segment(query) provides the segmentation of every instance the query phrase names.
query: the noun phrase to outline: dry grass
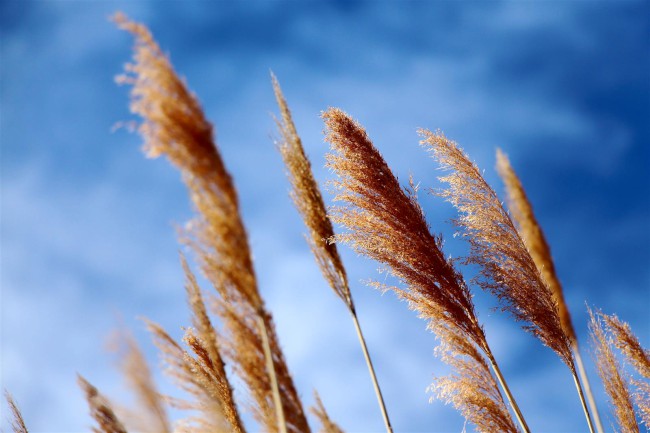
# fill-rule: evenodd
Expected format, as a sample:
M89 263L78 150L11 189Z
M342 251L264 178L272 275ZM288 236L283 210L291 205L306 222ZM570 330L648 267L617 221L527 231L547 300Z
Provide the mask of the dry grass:
M555 352L571 370L575 370L568 337L562 328L558 305L551 291L545 283L509 216L495 192L483 178L480 171L456 143L448 139L440 132L435 133L421 129L422 144L439 163L442 168L452 173L439 179L449 186L439 194L455 206L461 214L455 223L464 230L464 235L471 247L471 254L467 262L479 265L481 269L481 278L476 281L483 288L493 293L501 301L503 310L507 311L518 321L523 323L526 330L534 335Z
M627 323L623 322L615 315L606 315L602 314L601 316L609 331L613 337L613 342L616 348L620 350L625 356L628 362L635 368L638 373L647 379L650 379L650 351L642 347L637 337L636 337Z
M276 77L272 76L273 88L281 115L281 120L276 120L281 137L278 146L284 162L292 188L291 195L293 201L309 231L308 242L324 277L336 294L353 310L354 306L345 270L335 243L329 242L334 236L333 226L328 214L320 191L311 169L311 165L306 155L300 138L295 127L290 111Z
M134 58L118 81L131 86L131 110L142 119L137 127L149 157L165 156L179 170L188 190L196 217L182 230L182 242L189 246L199 269L212 287L204 292L183 255L180 262L185 274L191 327L184 328L183 341L176 341L165 329L151 321L146 321L167 373L184 394L183 398L159 394L145 358L132 337L124 336L121 345L121 368L136 401L128 409L111 402L80 375L78 380L96 424L94 432L124 433L128 430L162 433L246 432L244 410L255 419L257 428L266 432L307 433L311 430L297 389L282 351L273 320L258 289L250 246L241 216L237 192L214 140L212 124L207 120L197 99L189 90L146 27L118 14L113 20L135 37ZM373 282L371 286L392 291L416 312L440 341L434 353L453 370L449 376L435 378L430 388L437 398L452 404L477 431L488 433L530 431L492 353L475 308L472 293L455 260L444 255L442 238L432 233L418 199L413 180L405 187L398 181L362 126L338 108L322 113L331 150L326 163L339 178L333 182L338 206L327 210L280 86L273 76L273 85L281 116L276 122L280 132L279 149L287 168L294 201L309 231L307 240L327 282L352 315L388 432L393 431L356 314L347 276L336 242L348 245L357 252L381 263L401 284L395 287ZM576 333L547 242L520 181L504 154L497 153L497 167L506 185L513 220L479 170L455 143L439 133L421 130L422 143L450 174L440 179L449 185L441 194L460 210L457 222L471 246L467 263L480 265L481 273L476 283L500 299L502 308L557 354L572 372L589 426L594 431L576 371L575 358L581 366ZM606 392L610 396L618 429L625 432L639 432L638 418L650 426L650 352L642 347L628 324L615 317L589 311L596 363ZM342 433L315 393L315 405L311 410L325 433ZM16 433L27 433L26 423L11 396L5 393ZM169 407L190 413L172 423L168 414ZM618 350L635 375L623 370L614 350ZM342 226L345 231L336 235L333 222ZM243 394L233 387L241 383Z
M192 312L192 321L195 328L187 328L183 339L189 351L174 341L164 329L155 323L147 322L147 326L152 335L165 363L167 374L173 378L176 383L192 397L192 401L174 401L178 408L194 410L197 414L183 421L186 431L205 431L241 433L245 431L234 399L233 390L225 370L225 365L218 346L217 333L210 320L197 281L183 257L181 257L187 280L186 287L189 305Z
M6 400L13 418L11 422L11 426L14 433L28 433L28 431L23 418L21 412L18 407L13 398L9 392L5 390L5 398Z
M439 179L449 186L439 193L458 209L460 216L455 222L463 231L463 235L470 243L470 254L465 263L479 265L481 274L474 280L479 286L495 295L500 301L502 310L510 313L516 321L523 323L523 328L553 350L567 366L572 374L590 431L594 433L595 429L577 372L572 347L572 338L566 330L561 317L558 299L545 280L508 213L494 191L487 183L478 168L456 143L446 138L443 133L419 130L423 139L421 143L439 163L441 168L451 173ZM551 260L548 249L540 260ZM538 236L534 242L541 242Z
M315 406L310 408L311 412L317 417L320 422L322 427L319 433L343 433L343 431L335 422L331 420L318 394L314 392Z
M495 363L483 330L477 319L471 294L462 277L442 252L442 239L431 234L422 209L417 201L415 188L404 190L361 126L339 109L330 109L323 114L326 127L326 141L330 143L333 152L327 155L327 164L340 179L334 183L338 193L334 200L344 204L334 208L333 221L347 228L347 232L335 236L336 241L349 244L354 250L387 266L389 272L407 285L408 289L391 288L428 322L428 326L442 342L443 359L456 369L457 374L438 382L434 387L440 396L451 402L482 431L489 432L496 425L508 427L503 431L516 431L495 380L487 370L485 359L476 351L481 349L491 362ZM527 427L514 401L510 400L523 429ZM467 370L478 368L476 375L466 376Z
M93 427L93 433L127 433L126 429L115 413L110 403L105 397L101 395L97 389L81 376L78 376L78 383L84 393L90 409L90 414L97 424L97 427Z
M580 352L578 341L572 321L570 312L564 297L563 289L556 272L549 245L539 224L520 180L512 167L508 157L498 148L496 156L497 161L496 168L505 185L508 201L508 208L516 224L518 232L537 268L544 282L550 289L556 302L562 328L569 340L581 381L584 385L591 413L594 417L595 426L599 433L604 431L589 379L586 373Z
M570 313L565 301L562 288L556 273L550 249L540 225L535 217L532 206L529 201L520 180L514 171L506 155L497 149L497 170L506 187L509 211L517 225L518 232L544 282L551 290L556 303L561 325L571 344L577 340Z
M392 433L392 428L377 376L361 329L347 278L346 272L334 241L334 231L321 194L312 172L310 163L306 155L292 118L289 108L276 78L272 75L272 80L275 96L281 112L282 120L277 122L282 139L278 146L284 161L292 188L291 193L294 203L310 232L308 242L324 277L332 289L345 304L352 317L359 340L373 384L386 429L388 433Z
M168 416L164 397L159 393L153 379L152 373L144 356L136 341L131 335L125 333L122 335L118 335L119 341L115 342L119 345L118 350L120 354L120 366L128 388L132 390L136 398L135 407L123 408L124 415L120 416L129 430L163 433L173 433Z
M607 333L610 337L610 343L620 351L624 356L626 360L642 378L638 379L630 379L631 384L636 388L633 396L641 418L647 429L650 427L650 351L643 348L627 323L623 322L615 315L608 315L600 313L599 318L603 321Z
M193 248L203 272L220 295L222 308L216 309L226 327L226 355L230 356L237 374L243 379L255 401L254 412L258 421L270 432L283 431L309 432L309 427L299 398L279 345L271 315L267 310L258 289L246 232L240 216L237 194L231 178L226 169L213 139L212 126L206 119L198 102L178 76L145 27L118 15L115 19L119 26L135 35L134 62L127 66L127 75L119 80L133 86L131 110L144 119L138 129L145 142L145 148L150 156L165 155L181 172L196 210L196 217L186 229L186 242ZM269 365L269 374L261 374ZM272 363L267 365L267 358L272 359Z
M615 356L612 347L614 343L607 335L602 324L602 313L594 313L588 309L590 317L589 327L591 332L592 343L594 348L594 356L599 375L613 407L616 420L619 430L625 433L638 433L639 429L634 411L632 399L627 378Z

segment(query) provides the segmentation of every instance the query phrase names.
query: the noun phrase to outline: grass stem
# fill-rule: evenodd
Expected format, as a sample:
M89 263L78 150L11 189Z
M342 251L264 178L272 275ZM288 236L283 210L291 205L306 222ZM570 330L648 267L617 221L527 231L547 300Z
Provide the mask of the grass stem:
M349 310L351 314L364 355L366 362L373 384L375 392L382 414L387 433L391 433L393 432L385 404L377 378L375 372L369 352L358 320L355 307L350 304Z
M500 370L496 361L491 353L487 351L487 355L491 364L491 366L500 384L506 395L508 402L514 411L517 419L520 425L525 433L530 433L530 430L515 400L511 393L509 388Z
M596 425L595 426L598 433L604 433L604 431L597 406L593 395L588 377L579 350L577 343L575 343L572 348L576 360L576 364L580 379L584 387L584 389L590 409Z
M589 427L590 433L595 433L594 427L587 405L580 381L576 372L574 370L573 375L574 381L578 392L584 413Z
M268 334L268 330L265 321L263 312L258 312L258 319L266 361L266 365L273 392L273 397L278 424L278 431L281 433L287 433L286 423L276 374Z

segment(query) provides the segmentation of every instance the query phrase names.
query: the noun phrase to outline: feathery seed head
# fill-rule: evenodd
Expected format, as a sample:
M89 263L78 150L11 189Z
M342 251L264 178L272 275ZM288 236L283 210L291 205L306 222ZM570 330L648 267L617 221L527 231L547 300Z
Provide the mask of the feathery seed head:
M121 356L121 368L128 385L135 393L138 404L137 411L129 411L126 420L127 425L133 424L133 429L162 433L171 433L172 431L166 410L164 399L159 393L155 384L147 361L134 338L129 333L122 333L118 342Z
M5 390L5 398L13 417L11 424L12 429L14 433L28 433L28 431L21 413L11 394Z
M532 206L528 199L521 182L511 165L509 159L501 150L497 149L497 170L505 185L508 198L508 208L516 223L518 231L538 270L547 286L551 289L557 303L562 326L572 344L576 345L576 337L570 314L564 298L562 287L557 276L549 246L542 230L534 215Z
M90 413L92 417L98 425L98 427L93 427L93 433L127 433L126 429L114 412L109 401L105 397L101 395L97 389L86 380L82 376L78 375L78 384L82 389L90 409Z
M486 345L483 331L477 321L470 293L461 276L443 254L441 239L431 234L423 212L413 189L402 188L398 181L361 126L341 110L333 108L323 114L326 127L326 141L330 143L333 152L327 155L327 164L340 178L334 184L338 190L335 200L344 204L333 208L333 221L346 227L349 231L335 236L335 240L351 245L354 250L387 266L391 274L405 282L417 300L413 306L417 309L430 309L428 315L462 329L466 336L484 349Z
M344 266L341 260L335 243L329 242L334 236L334 231L323 200L322 196L312 172L311 165L306 155L292 119L290 111L276 77L272 75L272 80L275 94L281 114L281 120L277 121L281 136L279 144L279 149L288 172L288 176L292 187L291 195L296 206L310 232L308 242L324 277L334 291L348 306L352 307L353 303Z
M493 189L487 184L478 168L455 142L448 139L439 131L435 133L420 129L421 143L439 163L442 168L452 173L439 179L449 187L439 193L457 208L461 215L455 224L464 229L464 234L470 243L471 251L468 262L481 265L481 277L476 280L480 286L496 295L503 304L503 310L510 312L515 319L524 323L524 329L531 333L556 352L574 374L575 370L569 338L563 329L555 297L544 281L508 214Z
M650 379L650 351L642 347L638 339L633 333L629 324L620 320L616 315L599 314L604 322L610 334L612 334L612 340L614 344L625 356L628 362L635 368L638 373L647 379Z
M490 354L483 330L477 320L471 295L462 277L442 252L442 239L431 234L423 212L417 200L415 187L402 188L381 155L374 146L361 126L340 109L330 109L323 114L326 127L326 139L334 152L327 155L328 166L340 177L335 184L339 194L334 199L344 204L334 208L333 220L348 228L347 232L335 236L336 240L349 244L359 253L376 260L388 267L389 272L408 285L408 289L390 288L428 323L428 327L442 342L438 352L446 362L456 370L456 375L437 380L433 387L439 397L453 403L461 412L483 432L501 431L512 432L517 431L494 380L480 351Z
M319 420L321 424L321 428L320 433L344 433L342 429L330 418L317 392L314 390L314 397L316 404L310 408L313 415L315 415Z
M302 433L309 430L304 414L279 346L271 318L258 291L248 239L240 214L236 191L215 144L212 125L206 119L198 101L175 72L168 58L163 54L146 27L130 21L121 14L114 18L120 27L132 33L135 37L134 62L126 67L126 75L119 80L131 85L132 111L144 119L139 128L149 155L156 156L163 154L179 169L188 188L197 216L188 226L185 240L197 255L202 271L218 292L223 302L229 305L227 316L220 316L226 325L226 345L237 346L245 352L239 357L229 356L235 363L244 360L247 366L235 368L249 388L264 381L265 394L249 389L254 396L261 412L267 413L266 406L274 407L270 375L265 373L257 374L266 366L264 348L259 345L261 329L247 322L261 316L266 324L265 332L270 332L269 340L273 342L273 357L279 380L285 381L278 384L286 414ZM277 430L277 420L264 417L269 423L264 426L271 431ZM198 332L205 334L207 323L202 323ZM215 353L208 342L207 353Z
M516 433L519 431L515 425L487 363L475 345L470 343L463 335L448 327L440 326L434 321L430 321L429 327L439 336L441 343L436 349L436 353L443 361L454 369L454 373L448 376L435 379L429 390L433 391L438 398L452 404L465 418L476 426L477 431L485 433L500 432Z
M610 398L610 403L614 406L614 410L617 423L622 432L627 433L638 433L639 429L634 412L632 400L629 388L628 380L612 350L613 342L607 335L602 323L604 315L600 312L593 313L588 307L588 311L590 318L589 327L591 334L594 360L598 369L598 373Z
M628 323L622 321L615 315L607 315L599 312L599 317L605 325L605 328L610 337L609 342L622 352L628 364L630 364L643 379L629 379L635 388L633 396L641 418L646 427L650 427L650 351L642 347L638 339L632 331Z

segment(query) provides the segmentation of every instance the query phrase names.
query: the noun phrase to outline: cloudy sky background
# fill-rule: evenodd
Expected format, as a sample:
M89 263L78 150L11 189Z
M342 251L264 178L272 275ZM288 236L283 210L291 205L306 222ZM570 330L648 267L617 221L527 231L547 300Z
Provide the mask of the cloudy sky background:
M402 2L398 3L316 2L159 2L5 1L0 3L1 61L1 316L1 386L13 393L32 432L88 432L91 421L74 376L78 371L107 394L125 402L129 398L105 342L120 322L132 329L153 365L157 365L156 353L137 317L147 316L179 336L188 319L174 226L191 218L188 200L177 173L164 160L146 160L140 151L140 138L123 130L110 132L116 121L129 120L128 89L115 86L113 79L131 55L131 38L106 20L117 9L148 25L203 104L207 115L216 125L219 146L238 187L262 292L275 318L287 360L306 405L313 403L312 390L317 388L332 417L348 432L381 431L382 423L353 328L345 309L324 282L301 235L305 230L291 203L281 160L273 145L275 106L268 73L271 68L280 80L319 182L333 178L325 167L320 111L338 105L359 120L401 180L411 175L424 187L438 187L436 165L419 146L416 127L439 128L463 146L499 192L502 188L493 168L496 146L508 153L526 188L548 237L581 340L587 342L585 302L628 320L645 346L650 346L650 197L648 116L650 112L649 3L640 1L584 2ZM434 376L448 371L433 355L435 341L418 318L390 294L382 295L362 283L377 276L377 264L356 257L345 246L342 251L395 431L459 432L465 422L451 407L429 399L426 389ZM554 354L497 311L494 298L477 291L475 300L494 352L532 430L543 432L585 432L586 426L570 375ZM455 213L449 204L423 193L420 198L433 230L446 236L446 253L459 257L468 251L448 221ZM610 422L600 384L595 387L606 425ZM173 387L157 372L162 390L173 393Z

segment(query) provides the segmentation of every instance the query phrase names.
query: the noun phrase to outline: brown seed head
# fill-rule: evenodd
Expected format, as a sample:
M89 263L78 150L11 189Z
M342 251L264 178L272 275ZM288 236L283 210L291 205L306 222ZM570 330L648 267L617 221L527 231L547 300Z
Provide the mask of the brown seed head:
M631 383L635 386L634 399L642 420L646 427L650 427L650 351L642 347L638 339L632 331L628 323L622 321L615 315L608 315L600 313L600 317L604 323L607 331L611 337L611 341L614 346L623 353L627 362L634 367L636 371L644 379L631 379Z
M599 375L610 398L610 402L613 406L617 423L620 430L625 433L638 433L639 429L634 412L632 398L630 394L628 381L619 363L616 358L612 349L613 343L607 336L602 324L603 314L598 311L595 315L589 308L588 310L590 317L589 329L590 329L595 361Z
M315 415L319 420L321 424L321 428L320 433L345 433L329 416L317 392L314 390L314 397L316 402L315 406L311 407L310 409L313 415Z
M324 277L336 294L352 309L353 304L345 270L337 250L336 244L328 241L334 237L334 231L321 194L312 172L311 165L306 155L292 119L291 114L276 77L272 76L274 91L281 114L281 120L276 121L281 135L281 140L278 145L285 164L292 189L291 195L296 206L310 232L308 242Z
M263 339L260 332L258 315L252 310L245 310L240 306L235 308L217 299L215 308L222 319L227 330L231 335L224 343L226 356L233 361L233 368L238 375L244 379L255 403L248 407L257 421L269 432L278 432L278 423L272 393L272 385L269 380L264 357ZM275 373L280 390L287 431L295 433L309 432L310 429L303 411L299 396L294 386L282 352L278 340L271 317L266 315L261 317L265 323L275 369Z
M303 410L293 384L279 346L270 314L266 310L258 289L246 232L240 214L236 191L215 144L212 125L207 121L197 100L173 69L169 59L163 54L146 27L130 21L121 14L114 18L119 26L135 35L134 63L127 66L126 75L119 80L132 85L132 111L144 118L139 130L145 141L145 147L150 156L165 155L181 171L197 213L195 220L188 224L186 241L196 253L202 270L221 296L222 301L229 305L229 315L222 318L226 325L226 339L232 347L248 339L260 340L259 327L247 327L247 320L263 316L271 341L275 342L273 357L279 378L284 381L279 387L288 418L294 420L301 432L309 432ZM269 392L263 395L250 388L251 394L257 396L258 412L266 413L266 407L273 404L269 374L247 377L258 370L249 367L256 362L261 370L266 365L264 351L256 343L240 347L249 351L244 355L230 358L236 363L245 358L248 366L235 369L249 387L266 380L263 389ZM277 430L277 420L264 426L270 431ZM232 321L232 314L239 317Z
M205 117L198 101L175 72L169 60L162 52L145 26L129 21L124 15L117 15L114 19L120 27L132 33L135 37L134 62L126 66L126 74L117 80L132 85L131 110L143 119L138 129L143 138L148 155L154 157L165 155L179 169L188 188L199 217L187 226L197 249L202 248L206 254L198 255L203 259L202 267L220 282L217 287L225 297L233 295L257 306L262 305L254 280L253 268L246 233L240 218L237 196L232 180L215 145L212 126Z
M600 315L606 326L609 333L612 334L612 340L615 347L621 351L625 356L628 362L635 368L638 373L647 379L650 379L650 351L642 347L638 339L633 333L629 324L620 320L616 315L610 315L602 314Z
M192 396L192 401L173 401L178 406L196 411L197 415L183 421L184 428L205 431L242 432L244 431L234 399L233 393L218 346L217 334L209 319L198 283L182 255L181 258L182 264L186 274L188 299L192 312L192 321L197 330L187 328L184 339L189 351L183 348L175 341L157 324L147 321L147 327L152 334L166 366L166 372L178 385Z
M495 294L503 304L503 310L510 312L515 319L524 323L524 329L531 333L556 352L574 374L575 370L569 339L562 327L557 303L553 294L544 281L513 223L493 189L486 183L479 170L453 141L447 139L441 132L433 133L427 130L421 130L422 144L431 153L443 169L450 170L451 174L439 179L449 187L440 193L458 209L461 215L456 224L465 230L464 234L470 243L471 251L468 262L481 266L481 278L476 280L479 285Z
M11 424L12 429L14 433L28 433L28 431L21 413L11 394L5 390L5 398L13 417Z
M519 431L512 419L494 378L490 372L488 365L476 346L472 344L462 335L447 327L443 327L439 329L432 329L440 338L441 343L436 349L436 354L447 364L453 367L454 373L448 376L435 379L433 384L429 388L440 399L452 404L465 418L476 426L477 431L485 433L500 432L506 432L515 433ZM436 328L436 321L430 321L430 328Z
M116 416L110 403L105 397L100 394L98 390L81 376L78 374L78 383L84 393L90 409L90 414L97 424L97 427L93 427L93 433L127 433L126 429L120 420Z
M130 334L125 333L120 336L121 368L129 388L134 392L137 400L137 410L129 410L126 420L127 425L133 425L133 430L141 430L159 433L171 433L172 429L168 418L163 397L159 394L146 359L134 339Z
M505 185L508 198L508 208L516 223L518 231L546 285L550 288L556 300L563 329L571 341L575 345L577 341L570 314L564 298L562 287L557 276L549 245L540 226L535 217L532 206L527 197L520 180L514 171L507 156L501 150L497 148L497 170Z
M334 200L344 204L333 208L333 221L346 227L349 231L335 236L335 240L349 244L356 251L388 266L390 272L408 285L408 289L417 301L414 306L425 308L435 307L427 316L433 317L461 330L469 338L482 348L486 347L484 333L476 318L471 295L461 276L442 253L442 239L431 234L422 210L417 200L415 188L407 189L402 188L381 155L370 141L364 129L341 110L333 108L323 114L327 134L325 138L331 145L333 153L327 154L327 165L338 175L339 180L333 183L338 192Z
M394 175L361 126L339 109L331 109L323 114L326 126L326 138L334 152L327 155L328 166L340 177L335 185L339 192L335 199L344 205L334 208L333 221L347 227L347 232L335 236L336 240L350 244L357 252L385 264L390 273L408 285L407 289L389 287L425 320L442 343L437 353L456 371L455 375L437 380L432 387L440 398L452 403L483 432L501 431L512 432L517 431L494 380L480 351L490 353L483 330L477 320L471 295L462 277L443 253L441 237L432 236L416 196L416 190L412 183L410 189L403 189Z

